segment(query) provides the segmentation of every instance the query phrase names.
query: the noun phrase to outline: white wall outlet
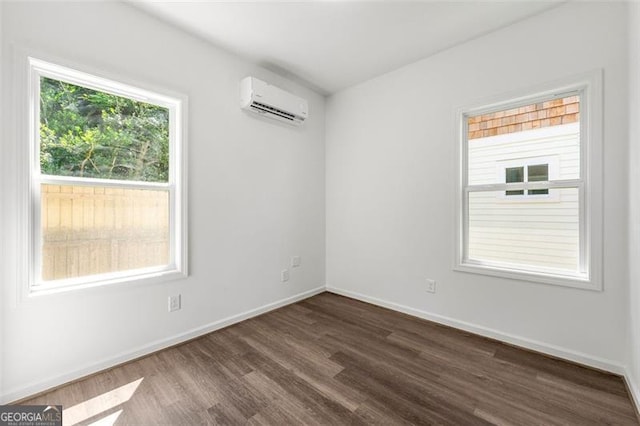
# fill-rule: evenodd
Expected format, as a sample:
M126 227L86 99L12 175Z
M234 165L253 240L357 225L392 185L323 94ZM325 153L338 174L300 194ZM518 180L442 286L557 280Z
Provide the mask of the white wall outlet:
M287 282L289 279L290 278L289 271L288 269L285 269L281 271L281 282Z
M301 257L299 256L293 256L291 259L291 267L299 267L301 263Z
M173 296L169 296L168 303L168 308L169 312L171 312L176 311L181 309L181 295L175 295Z
M427 286L426 288L427 292L434 293L436 292L436 281L432 279L427 279L426 282Z

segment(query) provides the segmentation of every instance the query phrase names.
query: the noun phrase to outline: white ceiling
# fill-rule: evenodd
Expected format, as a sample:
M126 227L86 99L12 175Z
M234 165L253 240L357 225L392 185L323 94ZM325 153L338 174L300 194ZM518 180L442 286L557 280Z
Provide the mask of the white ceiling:
M428 56L465 41L505 26L558 5L560 1L426 1L422 2L386 1L351 2L331 1L280 2L268 1L241 2L132 0L134 5L183 29L278 73L303 83L324 94L329 94Z

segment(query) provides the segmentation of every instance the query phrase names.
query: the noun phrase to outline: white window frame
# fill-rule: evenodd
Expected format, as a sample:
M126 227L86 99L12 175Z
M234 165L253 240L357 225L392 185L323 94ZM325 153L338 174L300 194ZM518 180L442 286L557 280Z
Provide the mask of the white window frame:
M602 70L597 70L577 76L542 85L520 92L502 96L481 103L458 109L456 120L458 138L456 164L458 175L455 193L456 235L453 270L544 284L548 284L599 291L603 290L602 269L602 190L603 186L602 157L602 107L603 103L602 86ZM580 95L580 179L552 180L544 182L502 183L468 186L468 117L476 116L518 107L548 100L575 95ZM468 220L469 214L468 193L478 191L498 191L546 188L577 188L579 193L579 241L579 270L574 274L548 268L526 268L497 262L468 259Z
M28 241L26 249L26 285L22 294L28 297L114 284L152 283L187 277L187 213L185 168L186 164L186 97L174 94L165 94L118 82L114 80L61 65L59 61L48 61L26 55L27 77L25 84L27 114L25 123L28 127L28 198L26 205L25 235ZM45 175L40 173L40 150L39 146L40 108L40 77L47 77L111 94L164 107L169 110L169 168L168 181L163 183ZM170 260L168 265L48 281L41 281L42 250L40 190L42 184L77 185L91 185L132 189L163 189L169 192L169 208Z

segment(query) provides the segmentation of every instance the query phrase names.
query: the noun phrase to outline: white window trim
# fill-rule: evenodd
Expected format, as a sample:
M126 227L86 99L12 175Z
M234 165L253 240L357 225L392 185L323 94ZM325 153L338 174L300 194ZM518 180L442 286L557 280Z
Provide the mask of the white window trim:
M495 98L470 106L458 109L456 116L457 133L458 137L456 163L457 175L455 208L456 226L453 270L458 271L486 275L510 279L599 291L603 290L602 264L603 224L602 202L603 176L602 154L603 150L603 112L602 69L586 73ZM567 96L573 93L579 93L581 102L580 121L580 161L581 179L563 180L517 184L474 185L474 190L499 191L515 189L533 189L578 187L580 206L580 272L576 274L560 273L551 269L533 271L495 262L479 262L468 259L466 253L468 245L468 210L467 117L479 115L529 104L548 99Z
M134 285L149 284L184 278L188 275L187 238L187 184L186 180L187 100L186 96L154 88L142 89L148 85L116 83L125 80L117 76L104 76L106 72L96 70L78 71L85 68L51 56L16 49L16 89L17 117L16 139L29 143L18 144L18 166L21 178L19 184L23 196L19 201L20 221L17 245L21 260L17 266L18 288L19 301L26 301L33 297L83 289L118 284ZM127 186L138 189L151 188L167 188L170 195L170 265L60 280L43 284L38 282L39 274L40 231L39 226L40 198L40 183L54 183L61 184L115 186ZM45 76L121 96L166 107L170 112L170 164L168 183L151 183L40 175L38 142L39 134L39 88L40 76Z

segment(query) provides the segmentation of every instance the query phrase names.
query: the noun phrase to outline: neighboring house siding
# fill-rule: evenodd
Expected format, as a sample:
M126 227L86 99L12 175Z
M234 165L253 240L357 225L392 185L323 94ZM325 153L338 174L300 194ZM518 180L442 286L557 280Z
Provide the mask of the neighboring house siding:
M563 98L550 100L507 110L498 111L469 118L469 139L484 138L503 134L519 132L534 129L573 123L579 121L579 96L570 96Z
M512 263L517 263L575 271L578 267L579 245L579 210L578 189L551 189L548 196L505 196L504 192L474 192L469 195L469 257L473 259ZM549 180L578 178L579 168L579 123L573 123L515 133L469 140L469 185L504 183L504 164L536 164L549 162Z

